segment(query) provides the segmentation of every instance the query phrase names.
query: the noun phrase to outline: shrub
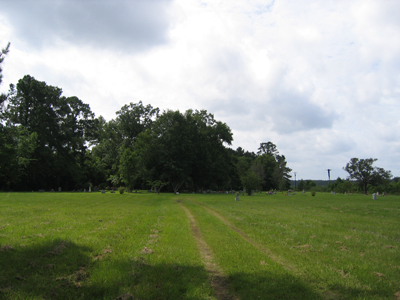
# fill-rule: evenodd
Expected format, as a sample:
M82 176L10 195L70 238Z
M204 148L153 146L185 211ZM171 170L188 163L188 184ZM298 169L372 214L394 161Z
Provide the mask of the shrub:
M123 194L125 190L125 187L121 187L123 186L119 187L118 191L119 191L120 194Z
M316 194L315 190L314 192L313 190L311 193L312 196L315 196Z

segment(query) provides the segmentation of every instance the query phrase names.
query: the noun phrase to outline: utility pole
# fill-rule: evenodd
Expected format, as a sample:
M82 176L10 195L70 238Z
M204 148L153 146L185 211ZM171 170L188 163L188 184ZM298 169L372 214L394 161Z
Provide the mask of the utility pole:
M330 184L330 173L331 169L327 169L328 174L329 186Z
M294 172L295 180L295 191L297 187L296 180L296 176L297 172Z

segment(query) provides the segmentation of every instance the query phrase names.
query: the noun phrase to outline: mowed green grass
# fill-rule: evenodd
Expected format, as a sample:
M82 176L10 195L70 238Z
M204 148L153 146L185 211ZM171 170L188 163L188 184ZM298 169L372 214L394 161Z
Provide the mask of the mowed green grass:
M32 193L0 193L0 299L134 299L216 299L202 254L195 239L185 207L193 214L198 231L211 250L212 260L226 280L230 297L238 299L400 299L400 197L390 196L372 200L370 195L335 195L318 193L314 198L309 193L290 196L258 194L254 196L240 196L241 201L234 201L234 195L218 194L197 195L189 194L174 195L170 194Z

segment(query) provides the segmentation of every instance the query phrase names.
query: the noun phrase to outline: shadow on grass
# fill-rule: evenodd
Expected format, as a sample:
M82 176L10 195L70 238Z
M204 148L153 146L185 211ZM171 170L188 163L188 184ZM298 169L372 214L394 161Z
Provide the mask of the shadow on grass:
M29 246L16 249L11 249L5 245L1 246L2 250L0 253L0 299L34 299L38 298L53 299L64 299L73 298L69 290L73 287L79 287L81 281L87 277L87 269L91 263L91 259L88 254L91 249L77 245L71 242L57 239L49 242L39 243Z
M383 288L366 289L354 288L343 285L334 284L336 285L330 285L328 294L333 295L330 299L397 299L394 294L399 291L396 290L391 291L387 288L381 287ZM336 296L341 294L341 297Z
M260 272L258 273L248 274L238 273L233 275L228 278L231 284L235 295L239 296L240 299L252 300L261 299L336 299L392 299L394 296L394 292L378 289L372 289L354 288L343 285L338 285L330 286L328 291L318 293L309 286L305 285L301 280L289 274L280 276L274 276L274 274L267 272Z
M136 258L132 260L119 260L114 253L100 255L101 259L96 259L90 248L80 246L69 241L58 240L15 249L0 244L0 299L150 299L188 299L192 300L209 299L213 289L209 286L208 275L204 268L200 266L188 266L176 264L161 264L153 266L148 263L145 256Z
M152 265L146 260L146 254L130 260L120 260L114 252L96 261L90 248L77 245L69 241L55 240L50 242L38 244L28 247L13 249L1 245L0 258L0 299L119 299L123 300L132 299L176 299L191 300L210 299L213 294L207 271L201 266L192 266L177 264L162 264ZM290 274L278 276L268 272L261 272L250 274L238 273L228 277L227 280L232 292L241 299L322 299L322 297L298 279ZM371 298L384 295L379 291L351 290L341 286L332 287L331 293L323 296L329 299L348 299L360 297ZM228 294L223 299L232 299Z
M277 275L267 271L265 272L260 272L248 274L239 273L229 276L228 280L230 281L234 294L239 296L240 299L252 300L253 299L323 299L322 297L301 281L295 277L289 274L283 275Z
M328 291L318 293L295 277L289 274L280 276L273 276L273 274L267 272L263 273L246 274L238 273L231 276L228 279L231 283L235 295L239 296L240 299L252 300L265 299L392 299L395 293L389 290L375 289L352 288L344 285L338 285L330 286Z

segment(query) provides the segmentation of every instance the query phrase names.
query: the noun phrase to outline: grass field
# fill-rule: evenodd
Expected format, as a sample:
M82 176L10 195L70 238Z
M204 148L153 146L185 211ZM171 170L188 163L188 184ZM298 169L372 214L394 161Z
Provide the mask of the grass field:
M241 201L234 201L235 195L218 194L194 195L151 194L51 193L0 193L0 299L256 299L400 299L400 196L379 197L377 201L365 195L335 195L318 193L314 198L309 193L290 196L258 194L254 196L240 196Z

